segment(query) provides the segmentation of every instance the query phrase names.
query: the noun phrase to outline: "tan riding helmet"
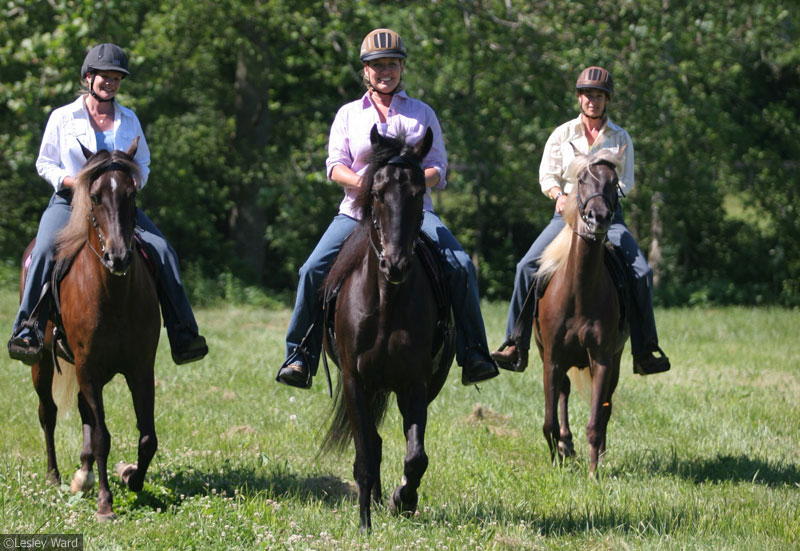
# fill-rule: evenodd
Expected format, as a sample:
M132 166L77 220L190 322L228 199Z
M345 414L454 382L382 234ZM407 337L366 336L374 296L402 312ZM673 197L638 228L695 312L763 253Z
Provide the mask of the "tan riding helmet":
M380 58L395 58L406 59L406 49L402 39L394 30L383 28L379 28L374 30L367 34L362 43L360 51L360 58L362 62Z
M580 74L576 83L576 89L579 91L583 89L598 89L606 92L610 98L613 94L614 86L611 74L604 68L597 66L591 66L584 69Z

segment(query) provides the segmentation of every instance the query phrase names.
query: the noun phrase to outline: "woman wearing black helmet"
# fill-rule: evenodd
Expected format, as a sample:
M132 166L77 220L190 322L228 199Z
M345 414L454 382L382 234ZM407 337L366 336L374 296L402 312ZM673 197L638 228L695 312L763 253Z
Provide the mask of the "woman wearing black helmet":
M608 117L607 106L613 96L614 86L610 73L602 67L593 66L582 70L576 82L576 94L580 109L579 117L561 125L551 134L546 143L539 171L539 178L542 192L555 202L555 215L517 265L513 292L507 320L506 341L492 356L500 366L513 371L521 371L526 368L532 328L532 300L527 300L543 251L565 225L561 215L566 203L566 195L573 190L573 183L567 180L567 168L575 156L573 146L581 153L586 154L599 149L612 149L616 152L623 151L624 168L619 175L620 186L625 193L634 187L634 148L629 134ZM619 201L607 239L623 253L628 269L633 304L630 310L631 344L635 374L645 375L670 370L670 361L659 347L652 304L652 271L624 221L621 203Z
M354 206L371 148L369 132L375 124L381 134L394 137L403 132L411 144L422 138L427 128L433 130L433 146L423 162L427 187L424 203L422 231L434 240L441 255L444 275L451 289L457 332L456 357L462 368L462 383L469 385L497 376L498 369L490 357L480 310L475 269L469 257L446 227L434 213L429 188L444 188L447 158L441 129L433 109L423 102L409 97L402 89L402 77L405 67L406 47L399 35L390 29L374 29L364 38L360 52L366 91L362 97L341 107L332 123L328 147L327 176L343 188L344 196L337 214L301 269L296 301L286 340L286 360L279 370L277 381L305 389L311 385L311 376L316 372L322 342L321 309L317 293L321 283L334 261L343 241L355 226L361 214Z
M53 111L46 126L36 164L38 173L53 186L55 191L40 221L35 247L32 251L20 306L8 345L9 355L28 364L34 364L42 354L43 332L49 316L49 296L40 296L45 284L49 279L53 266L55 236L66 224L70 215L70 201L76 176L86 161L80 145L92 150L125 150L138 135L139 141L135 159L141 167L141 180L136 183L140 189L146 185L149 172L150 153L139 121L133 111L119 104L115 98L123 79L130 74L126 54L118 45L107 43L93 47L86 56L81 69L81 80L86 89L76 100ZM208 351L204 338L198 334L197 326L179 276L177 255L161 233L142 211L137 211L137 233L150 249L150 256L156 265L159 296L175 362L179 364L201 359Z

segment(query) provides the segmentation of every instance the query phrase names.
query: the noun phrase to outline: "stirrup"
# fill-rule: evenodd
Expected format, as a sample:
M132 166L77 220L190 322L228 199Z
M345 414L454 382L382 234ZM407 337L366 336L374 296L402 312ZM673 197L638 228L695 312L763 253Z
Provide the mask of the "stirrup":
M525 355L526 357L523 365L523 354L518 341L510 337L494 352L490 355L500 368L519 373L524 372L527 367L527 349ZM496 352L501 352L511 346L514 346L516 351L517 356L516 361L512 362L501 359L496 356Z
M312 381L312 377L309 367L296 363L290 363L287 359L279 370L276 376L276 381L296 388L307 389L311 387ZM302 379L300 371L291 366L296 366L305 368L306 373L305 380Z
M38 321L29 319L22 322L15 333L9 340L7 346L9 355L12 359L21 361L27 365L32 365L38 362L41 358L43 351L43 341L38 330ZM20 331L26 328L30 330L31 337L20 337Z

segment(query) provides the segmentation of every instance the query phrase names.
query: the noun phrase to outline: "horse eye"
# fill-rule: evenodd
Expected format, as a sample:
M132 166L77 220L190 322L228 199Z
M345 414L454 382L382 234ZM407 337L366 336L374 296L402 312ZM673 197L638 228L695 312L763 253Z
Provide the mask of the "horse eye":
M91 200L94 205L100 205L100 201L101 203L99 196L95 194L91 194L90 197Z

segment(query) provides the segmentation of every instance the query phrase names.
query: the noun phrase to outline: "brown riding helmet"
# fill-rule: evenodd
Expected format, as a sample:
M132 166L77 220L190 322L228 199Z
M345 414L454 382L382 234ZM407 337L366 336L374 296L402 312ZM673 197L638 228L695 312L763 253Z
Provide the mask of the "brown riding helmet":
M584 69L580 74L576 83L576 88L579 92L584 89L598 89L604 91L610 98L613 94L614 86L611 74L604 68L597 66L592 66Z
M384 28L380 28L372 31L365 37L362 43L360 51L360 60L364 62L380 58L395 58L406 59L406 49L402 38L393 30Z

